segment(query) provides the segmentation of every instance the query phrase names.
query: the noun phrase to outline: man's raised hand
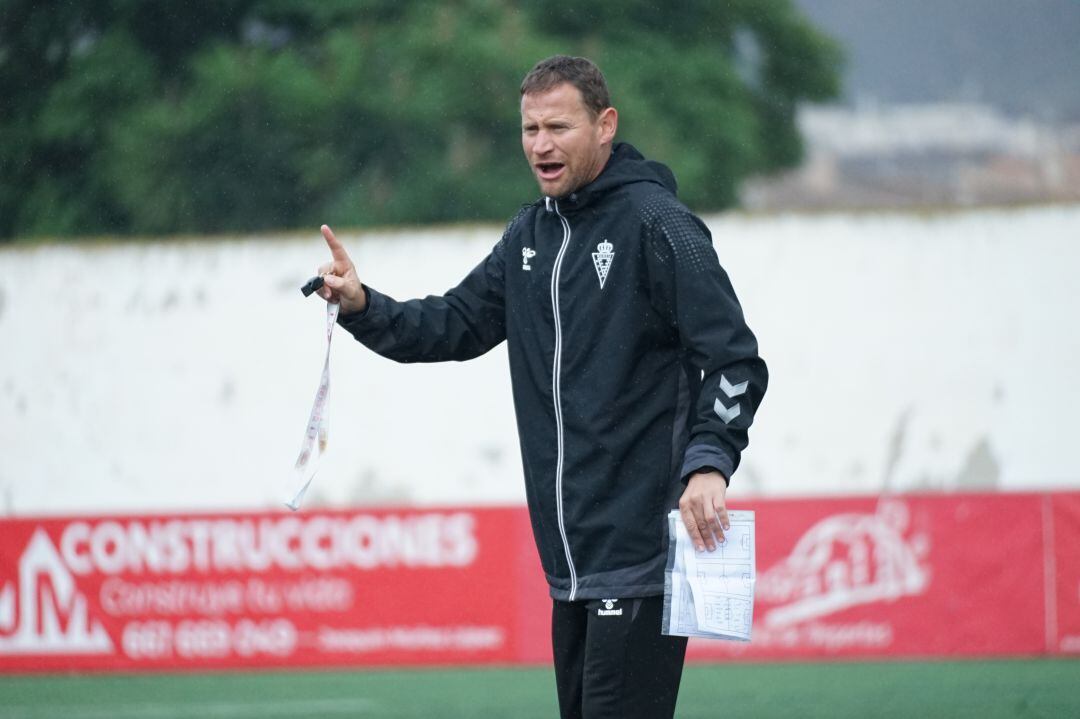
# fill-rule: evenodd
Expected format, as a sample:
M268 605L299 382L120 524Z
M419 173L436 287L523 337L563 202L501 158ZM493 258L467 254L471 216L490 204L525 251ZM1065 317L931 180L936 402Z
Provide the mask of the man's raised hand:
M324 285L317 293L326 300L340 304L340 314L346 314L363 311L366 307L366 294L359 280L352 262L342 244L337 240L329 226L325 224L321 226L322 234L331 252L332 261L319 267L318 272L324 279Z

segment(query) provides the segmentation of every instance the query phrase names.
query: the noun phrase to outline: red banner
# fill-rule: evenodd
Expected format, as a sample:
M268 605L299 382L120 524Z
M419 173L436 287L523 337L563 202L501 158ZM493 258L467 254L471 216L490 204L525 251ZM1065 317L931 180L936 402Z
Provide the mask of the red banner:
M693 642L689 655L700 658L749 657L762 658L798 658L876 656L974 656L1039 654L1049 651L1045 622L1046 560L1043 496L1030 494L995 494L756 502L758 570L752 643Z
M1047 633L1048 651L1080 655L1080 493L1072 494L1057 494L1044 497L1046 542L1050 549L1046 564L1048 573L1047 592Z
M518 598L525 584L519 562L536 562L534 549L523 561L520 508L423 511L325 512L314 513L11 520L0 521L0 670L201 668L365 664L393 665L536 660L522 644ZM531 591L543 594L543 577L532 571Z
M549 658L550 605L524 507L155 516L0 520L0 671L111 670L546 662ZM906 496L883 498L759 500L734 505L756 511L758 578L752 643L692 640L692 659L761 658L973 656L1080 654L1080 493Z

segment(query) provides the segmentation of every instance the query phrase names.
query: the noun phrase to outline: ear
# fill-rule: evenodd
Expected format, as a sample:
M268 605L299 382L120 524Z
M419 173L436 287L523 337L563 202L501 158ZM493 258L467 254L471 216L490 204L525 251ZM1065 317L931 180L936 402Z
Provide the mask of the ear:
M612 142L616 134L618 121L618 115L615 107L608 107L600 113L597 119L600 144L608 144Z

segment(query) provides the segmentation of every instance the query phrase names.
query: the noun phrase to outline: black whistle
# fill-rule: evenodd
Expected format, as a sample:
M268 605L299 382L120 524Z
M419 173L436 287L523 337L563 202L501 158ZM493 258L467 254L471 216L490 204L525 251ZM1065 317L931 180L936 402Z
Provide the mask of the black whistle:
M301 291L305 297L309 296L324 286L324 278L321 276L315 276L310 279L301 287Z

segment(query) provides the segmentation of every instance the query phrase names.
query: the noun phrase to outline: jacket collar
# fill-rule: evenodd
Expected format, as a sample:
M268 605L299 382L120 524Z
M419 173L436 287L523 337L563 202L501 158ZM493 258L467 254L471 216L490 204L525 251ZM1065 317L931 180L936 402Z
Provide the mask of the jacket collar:
M560 212L576 212L593 204L612 191L626 185L641 182L648 182L660 185L674 195L678 189L673 173L664 165L658 162L647 160L629 143L620 142L615 144L607 163L596 179L582 187L564 196L556 198L546 197L544 204L549 210L556 201Z

